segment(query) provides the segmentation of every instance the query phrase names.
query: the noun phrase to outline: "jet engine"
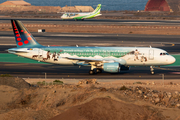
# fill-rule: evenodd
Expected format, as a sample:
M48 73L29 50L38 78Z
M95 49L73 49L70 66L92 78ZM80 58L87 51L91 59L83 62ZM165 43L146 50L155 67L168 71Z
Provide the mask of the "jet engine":
M103 68L103 69L105 72L116 73L120 72L121 67L119 63L115 62L116 63L104 63Z

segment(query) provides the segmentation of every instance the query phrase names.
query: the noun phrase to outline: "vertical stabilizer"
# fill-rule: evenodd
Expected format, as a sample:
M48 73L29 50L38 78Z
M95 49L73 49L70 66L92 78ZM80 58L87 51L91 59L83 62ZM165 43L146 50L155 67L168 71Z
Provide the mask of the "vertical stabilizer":
M91 13L95 13L98 14L96 13L100 14L101 8L101 4L98 4L97 8Z
M38 47L43 46L39 44L30 33L21 22L22 21L16 20L11 20L13 30L17 46L18 47L26 48L29 47Z

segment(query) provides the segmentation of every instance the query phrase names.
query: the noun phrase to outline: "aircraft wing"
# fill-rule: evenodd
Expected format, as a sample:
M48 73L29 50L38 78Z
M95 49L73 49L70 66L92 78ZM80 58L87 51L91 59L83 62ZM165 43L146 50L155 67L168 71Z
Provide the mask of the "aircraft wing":
M72 60L76 60L88 62L103 62L103 59L99 59L87 58L78 58L70 57L66 57L66 59Z
M118 58L104 58L100 59L102 58L97 59L93 58L79 58L71 57L67 57L65 58L71 60L75 60L82 61L83 62L92 64L93 62L97 63L95 62L104 63L110 63L117 62L121 64L121 65L125 65L126 64L126 60L125 60L121 58L116 59Z

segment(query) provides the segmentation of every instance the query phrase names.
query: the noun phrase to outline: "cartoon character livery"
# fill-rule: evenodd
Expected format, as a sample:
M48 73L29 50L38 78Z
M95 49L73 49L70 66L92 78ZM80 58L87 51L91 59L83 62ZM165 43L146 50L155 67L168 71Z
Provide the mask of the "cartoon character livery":
M92 12L84 13L66 13L61 16L62 20L68 19L81 20L93 18L99 16L103 14L100 14L101 6L101 4L98 4L97 8Z
M102 72L103 71L113 73L117 73L121 71L122 70L129 70L130 65L131 66L150 66L151 74L154 74L153 66L159 66L171 64L175 62L175 58L170 55L165 51L161 49L148 47L93 47L77 47L65 46L57 47L43 46L38 43L33 37L30 33L23 25L19 20L11 20L12 26L14 33L17 46L17 48L8 49L8 52L11 53L21 56L36 60L55 64L66 65L90 66L91 66L91 68L89 72L89 74L93 74Z

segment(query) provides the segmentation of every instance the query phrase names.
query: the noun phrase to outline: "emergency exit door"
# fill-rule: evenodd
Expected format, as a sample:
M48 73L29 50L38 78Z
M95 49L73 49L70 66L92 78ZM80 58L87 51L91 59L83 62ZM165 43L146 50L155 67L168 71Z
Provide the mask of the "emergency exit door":
M153 60L154 58L154 50L150 49L149 52L149 60Z

